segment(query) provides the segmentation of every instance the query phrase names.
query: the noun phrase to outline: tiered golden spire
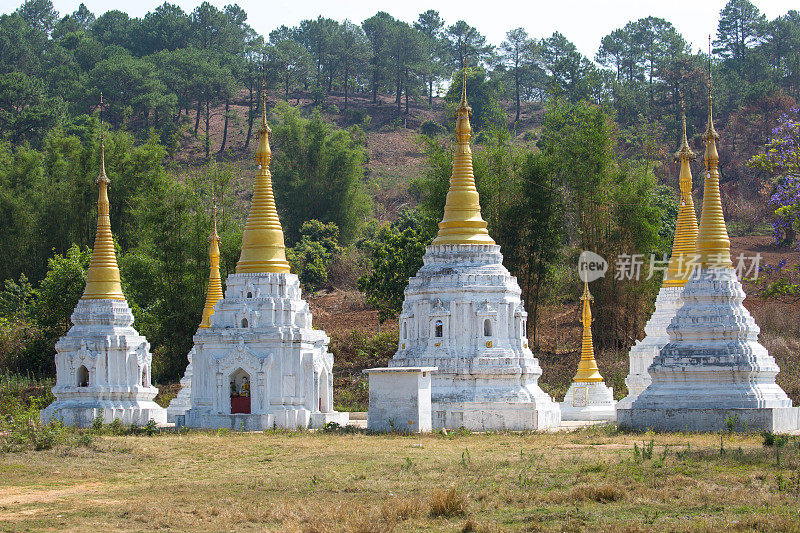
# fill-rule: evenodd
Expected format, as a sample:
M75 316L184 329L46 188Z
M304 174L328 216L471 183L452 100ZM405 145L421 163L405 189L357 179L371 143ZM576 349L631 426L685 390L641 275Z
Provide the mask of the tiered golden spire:
M593 299L588 287L588 282L585 282L585 288L581 300L583 302L582 315L583 332L582 337L581 358L579 363L577 372L573 380L575 382L602 382L603 378L600 374L594 355L593 342L591 328L592 319L591 306Z
M216 202L213 206L212 225L212 230L208 239L210 244L209 247L210 271L205 304L203 311L201 322L199 327L204 328L210 327L210 319L214 312L214 307L217 302L223 298L223 294L219 267L220 265L220 253L219 246L220 238L217 232L216 209Z
M696 243L696 252L700 267L732 268L730 253L730 243L724 219L719 184L720 175L718 169L719 158L716 145L716 141L719 137L714 127L713 120L712 78L709 64L708 114L708 125L703 137L706 146L704 155L706 171L704 186L704 194L698 235Z
M681 96L682 116L682 138L681 145L675 156L675 161L680 161L680 175L679 179L680 195L680 205L678 213L671 258L663 282L663 287L683 287L691 274L690 261L695 254L698 231L698 225L692 197L692 183L693 179L689 162L695 159L695 155L688 145L685 106L682 94Z
M106 174L104 164L104 139L102 115L103 98L101 93L100 100L100 168L98 177L96 181L99 190L97 212L97 226L94 246L91 261L87 273L86 287L82 299L106 299L125 300L120 281L120 274L115 254L114 245L110 221L110 207L107 190L110 181Z
M271 131L266 121L266 90L262 87L261 101L262 105L262 117L258 145L255 155L258 166L255 182L254 194L242 239L241 255L236 267L236 273L290 272L290 267L285 257L284 236L276 208L269 168L271 153L268 136Z
M443 219L439 224L438 236L433 240L432 245L453 244L472 244L491 245L496 244L487 232L487 223L482 219L478 192L475 186L472 157L470 146L471 126L469 120L471 109L467 104L466 93L466 71L464 69L461 101L457 110L456 143L453 166Z

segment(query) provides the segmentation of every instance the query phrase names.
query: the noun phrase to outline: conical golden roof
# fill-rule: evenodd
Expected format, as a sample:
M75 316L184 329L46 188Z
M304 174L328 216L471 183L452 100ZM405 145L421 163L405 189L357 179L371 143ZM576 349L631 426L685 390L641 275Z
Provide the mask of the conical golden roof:
M663 283L663 287L683 287L691 274L691 261L695 254L698 231L698 225L692 197L692 183L693 179L689 162L695 157L688 144L685 109L684 107L682 115L682 124L683 128L681 145L675 156L675 160L680 162L680 175L679 179L680 195L680 204L672 249L672 254Z
M214 205L212 219L212 230L208 239L210 244L209 247L210 271L205 304L203 311L201 322L199 327L204 328L210 327L210 319L214 312L214 307L217 302L223 298L223 294L219 267L220 263L220 254L219 245L220 239L217 232L216 215L216 205Z
M471 126L469 120L471 110L466 101L466 71L464 71L461 102L457 110L456 143L453 166L443 219L439 224L438 236L433 240L432 245L453 244L472 244L491 245L496 244L487 232L487 223L482 219L478 192L475 186L472 157L470 146Z
M99 190L97 212L97 228L91 261L88 270L85 290L81 299L106 299L125 300L120 281L120 274L115 254L109 211L110 207L107 190L110 181L106 175L104 164L104 150L103 127L101 119L100 158L100 171L96 181Z
M706 174L704 184L704 194L698 235L696 243L696 250L699 265L704 268L732 268L730 253L730 242L725 224L721 200L719 181L720 177L718 166L719 158L715 141L720 137L714 129L712 108L711 81L709 77L708 110L708 123L706 132L704 133Z
M268 135L271 131L266 122L266 92L262 90L262 122L259 132L259 143L255 154L258 165L252 202L243 234L241 255L236 267L236 273L290 272L290 267L285 256L284 236L276 208L269 168L271 153Z
M594 355L592 334L591 329L592 318L591 305L593 298L589 291L588 282L585 282L585 288L581 300L583 302L582 315L583 332L582 336L581 357L577 372L573 380L575 382L602 382L603 378L600 374Z

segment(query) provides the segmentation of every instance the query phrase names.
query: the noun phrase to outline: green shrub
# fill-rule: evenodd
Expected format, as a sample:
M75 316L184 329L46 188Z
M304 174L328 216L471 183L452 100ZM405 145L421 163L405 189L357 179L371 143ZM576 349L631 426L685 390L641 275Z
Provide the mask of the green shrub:
M316 291L323 287L328 282L328 271L335 257L341 253L341 249L338 244L339 230L334 223L326 224L316 220L305 221L301 229L301 239L299 243L287 251L287 259L300 279L301 284L309 291Z
M438 134L442 130L441 126L434 121L430 120L427 120L421 124L420 128L420 132L424 135L429 137L433 137Z

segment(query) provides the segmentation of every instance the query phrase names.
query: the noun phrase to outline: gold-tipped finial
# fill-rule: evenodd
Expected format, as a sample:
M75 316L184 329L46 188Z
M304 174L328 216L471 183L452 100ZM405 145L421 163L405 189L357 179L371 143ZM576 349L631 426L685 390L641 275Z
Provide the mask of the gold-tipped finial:
M255 180L254 194L243 235L241 255L236 267L236 273L290 272L290 267L285 256L284 236L276 208L269 166L271 159L271 150L268 136L271 131L266 121L266 86L264 82L261 93L262 115L258 146L255 153L258 168Z
M456 142L452 174L446 200L443 219L439 224L438 236L433 240L432 245L455 244L470 244L491 245L496 244L488 233L487 224L482 218L478 192L475 186L472 157L470 145L471 127L469 120L471 109L467 104L466 93L466 68L464 68L461 101L457 109Z
M204 328L210 327L210 321L211 317L214 313L214 307L217 302L223 298L223 294L219 267L220 265L220 250L219 248L220 238L217 232L216 207L216 201L213 205L212 218L212 229L208 239L209 243L209 257L210 261L209 278L207 289L206 299L201 320L199 327Z
M110 181L106 174L104 163L104 138L102 114L103 98L101 92L100 99L100 169L96 182L98 186L97 227L91 261L88 270L85 290L81 299L104 299L125 300L120 281L120 274L115 254L114 245L110 221L110 207L107 190Z
M579 363L577 372L573 380L575 382L602 382L603 379L599 372L594 355L593 342L591 327L592 320L591 305L593 299L588 287L588 282L585 282L585 286L583 294L581 298L582 304L582 321L583 327L581 353L581 358Z
M732 263L730 255L730 242L725 223L722 206L719 182L720 178L718 167L719 158L715 141L720 137L714 129L713 118L712 77L709 51L708 121L707 128L704 134L705 150L704 160L706 169L704 185L704 193L698 235L696 243L696 253L698 257L698 263L701 268L732 268Z
M680 163L680 175L679 179L680 195L680 203L672 249L672 254L662 286L667 287L683 287L691 274L691 260L695 254L698 231L698 225L693 202L692 191L693 180L689 162L695 160L695 155L689 147L687 135L685 104L682 91L680 95L682 112L682 138L680 147L675 156L675 161Z

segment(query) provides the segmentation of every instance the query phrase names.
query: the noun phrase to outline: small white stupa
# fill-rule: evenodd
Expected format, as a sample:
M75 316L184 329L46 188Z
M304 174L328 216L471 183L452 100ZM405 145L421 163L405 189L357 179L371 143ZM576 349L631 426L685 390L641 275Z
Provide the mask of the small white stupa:
M242 249L235 273L227 277L225 296L214 305L209 327L201 327L193 339L195 344L191 361L191 379L190 408L182 415L176 415L176 423L190 427L259 430L274 428L320 427L328 422L347 424L348 414L333 411L332 369L333 359L327 348L330 340L323 331L312 328L312 316L302 296L298 276L289 272L282 230L275 205L269 168L271 153L268 137L269 130L264 111L256 154L258 166L253 199L242 239Z
M206 299L199 328L209 328L210 320L214 312L214 305L223 298L220 271L220 252L219 248L220 238L217 232L216 217L216 204L213 204L212 229L209 239L209 278L206 295ZM195 354L194 346L187 355L188 363L184 375L180 381L181 388L177 396L172 400L167 408L167 422L175 422L177 416L182 416L191 406L191 385L193 370L192 362Z
M800 428L800 408L792 407L792 402L774 380L780 369L758 340L759 329L743 303L745 294L731 262L730 243L725 225L720 195L716 141L718 137L713 124L710 83L708 128L704 136L706 171L703 204L696 246L699 269L686 283L683 294L684 303L670 323L668 330L670 341L655 358L649 369L652 382L627 409L619 408L617 412L619 426L660 431L720 431L730 427L738 431L749 430L791 431Z
M398 350L388 367L423 368L436 367L431 380L432 427L453 429L463 427L474 430L533 430L558 427L561 419L559 407L537 384L542 371L528 346L526 331L527 314L520 299L521 291L516 280L503 265L500 249L488 234L487 224L481 217L479 198L474 179L470 146L471 130L464 78L461 101L457 110L456 145L452 175L443 218L436 238L426 249L423 266L409 282L399 320L400 334Z
M582 304L582 321L583 329L582 336L581 357L576 374L570 387L565 396L564 401L560 403L562 420L573 421L612 421L616 419L616 402L613 397L613 389L606 386L600 373L594 356L593 341L591 329L592 318L591 303L593 299L588 287L588 282L585 282L585 288L581 298Z
M618 402L617 408L627 408L650 383L651 379L648 369L659 352L669 341L667 328L678 310L683 304L682 293L687 280L691 274L695 251L698 228L692 193L692 177L690 163L694 157L687 140L685 109L682 116L683 133L681 145L675 156L676 161L680 161L680 202L670 261L655 303L655 310L645 327L645 338L637 342L629 352L629 373L625 381L628 389L628 395Z
M160 424L166 423L166 411L153 401L159 390L151 384L151 356L149 342L133 328L134 318L122 291L110 223L107 189L110 181L106 175L104 165L104 147L101 121L100 170L97 183L99 189L97 230L84 293L71 316L73 326L56 344L56 384L52 390L57 400L40 412L43 422L58 419L69 425L88 426L99 416L107 424L117 419L126 424L134 423L143 425L152 420Z

